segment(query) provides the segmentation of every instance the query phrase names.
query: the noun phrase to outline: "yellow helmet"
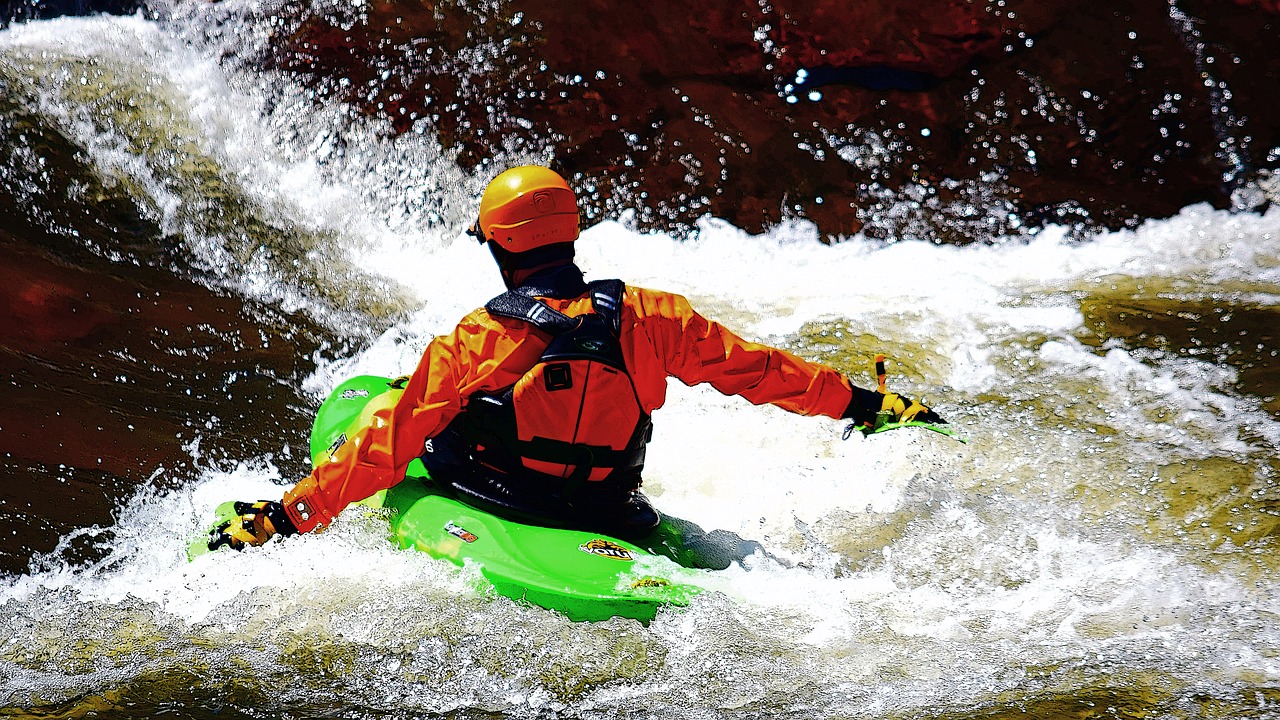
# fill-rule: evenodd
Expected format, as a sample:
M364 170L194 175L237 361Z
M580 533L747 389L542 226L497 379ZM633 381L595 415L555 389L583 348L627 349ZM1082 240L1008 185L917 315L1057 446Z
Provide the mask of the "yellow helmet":
M510 253L521 253L548 245L573 241L579 236L579 217L575 194L563 177L548 168L539 166L519 166L504 171L492 180L483 192L477 222L469 232L482 243L491 242Z

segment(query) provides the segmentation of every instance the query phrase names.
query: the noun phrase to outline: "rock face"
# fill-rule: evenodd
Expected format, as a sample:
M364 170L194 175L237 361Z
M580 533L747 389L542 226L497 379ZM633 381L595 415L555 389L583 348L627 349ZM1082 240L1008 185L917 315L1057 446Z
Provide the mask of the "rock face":
M828 236L853 233L962 242L1050 222L1114 227L1206 200L1222 207L1249 173L1276 166L1280 108L1270 100L1280 88L1280 18L1274 1L1211 4L1202 0L1095 3L1015 0L840 3L829 0L733 0L716 3L518 0L496 7L441 2L372 3L357 15L286 8L275 19L284 29L254 62L299 76L325 100L344 99L364 113L385 116L396 133L426 121L466 166L482 163L502 150L551 139L556 164L590 191L588 217L633 207L641 224L678 230L708 212L755 231L788 217L811 217Z
M661 0L637 4L602 0L410 1L355 3L276 3L251 21L273 30L261 46L238 50L241 62L294 75L314 91L317 103L347 102L357 114L385 118L394 134L416 128L436 134L464 167L504 158L504 151L553 148L553 163L585 189L588 219L632 208L640 224L679 232L708 212L755 231L789 217L810 217L828 237L852 233L963 242L1055 222L1085 227L1117 227L1204 200L1223 207L1249 174L1280 165L1280 2L1272 0L1075 3L1067 0L929 0L844 3L833 0L735 0L698 4ZM83 0L73 3L23 1L6 4L7 17L129 8L132 0Z

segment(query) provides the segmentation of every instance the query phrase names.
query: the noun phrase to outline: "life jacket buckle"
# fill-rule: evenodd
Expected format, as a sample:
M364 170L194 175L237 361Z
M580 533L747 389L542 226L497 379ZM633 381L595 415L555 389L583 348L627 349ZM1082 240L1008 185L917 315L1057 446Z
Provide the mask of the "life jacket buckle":
M567 363L554 363L546 366L543 373L545 388L549 391L556 391L572 388L573 384L571 366Z

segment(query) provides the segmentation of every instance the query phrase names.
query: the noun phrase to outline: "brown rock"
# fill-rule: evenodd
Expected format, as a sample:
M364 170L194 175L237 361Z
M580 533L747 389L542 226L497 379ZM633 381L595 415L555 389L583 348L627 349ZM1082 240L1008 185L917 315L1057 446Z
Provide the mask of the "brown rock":
M556 164L585 188L588 219L634 209L641 225L679 231L707 212L757 231L792 215L813 218L828 236L864 230L874 236L964 242L1053 222L1114 227L1168 214L1198 200L1226 206L1232 188L1259 167L1274 167L1280 107L1269 101L1280 87L1280 21L1273 2L1090 3L1022 0L841 3L825 0L709 3L518 0L494 10L443 0L431 3L374 3L360 15L317 14L292 5L279 38L258 62L296 75L316 90L318 102L347 101L364 114L384 116L398 133L425 119L466 168L501 156L503 148L554 145Z

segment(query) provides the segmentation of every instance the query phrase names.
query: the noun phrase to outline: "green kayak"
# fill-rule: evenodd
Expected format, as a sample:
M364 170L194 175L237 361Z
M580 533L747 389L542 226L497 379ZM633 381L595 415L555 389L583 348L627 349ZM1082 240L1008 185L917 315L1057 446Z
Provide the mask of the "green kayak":
M703 589L694 584L703 571L689 569L636 544L602 534L534 526L507 520L466 505L433 489L422 462L414 460L401 483L359 504L391 510L391 539L401 547L419 550L457 565L474 564L500 595L563 613L574 621L597 621L617 616L649 622L663 605L684 606ZM313 465L329 461L330 454L369 422L375 409L395 402L401 391L396 381L378 376L357 376L338 386L320 407L313 426L310 447ZM670 538L679 534L681 528L666 519L656 535ZM235 516L230 503L224 503L217 511L219 523ZM192 543L191 557L205 553L203 538Z

